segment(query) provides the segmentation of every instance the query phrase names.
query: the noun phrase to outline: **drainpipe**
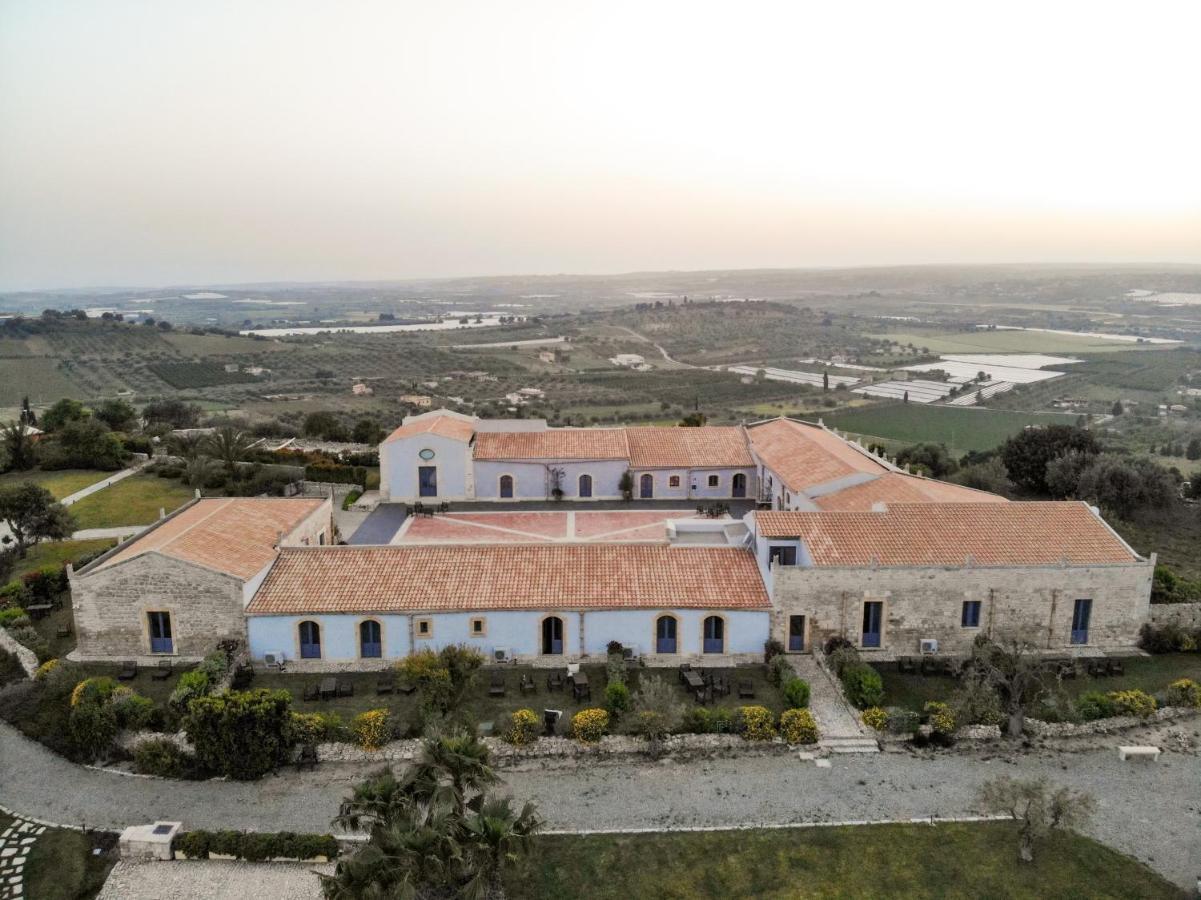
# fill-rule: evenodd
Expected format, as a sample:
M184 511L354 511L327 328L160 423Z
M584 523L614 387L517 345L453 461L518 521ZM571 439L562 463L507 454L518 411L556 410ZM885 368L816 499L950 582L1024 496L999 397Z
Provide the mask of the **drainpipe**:
M412 655L415 651L415 628L414 615L410 613L407 617L407 624L409 643L409 655Z
M579 648L581 657L586 656L585 629L585 612L582 609L578 611Z
M989 609L988 612L988 637L991 641L993 637L995 606L995 589L989 589L988 598Z

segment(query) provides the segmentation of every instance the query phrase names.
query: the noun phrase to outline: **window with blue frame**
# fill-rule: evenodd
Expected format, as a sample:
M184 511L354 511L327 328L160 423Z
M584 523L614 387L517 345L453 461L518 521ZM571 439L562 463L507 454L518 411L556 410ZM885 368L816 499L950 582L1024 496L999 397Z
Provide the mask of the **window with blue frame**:
M974 628L979 627L981 605L981 601L964 601L962 608L961 625L965 628Z
M380 624L374 620L365 620L359 625L360 639L360 654L362 658L382 658L382 636Z
M321 659L321 652L320 629L316 622L307 620L299 623L298 629L299 633L300 655L302 659Z
M169 654L173 652L173 641L170 614L164 611L153 611L148 613L148 618L151 652Z

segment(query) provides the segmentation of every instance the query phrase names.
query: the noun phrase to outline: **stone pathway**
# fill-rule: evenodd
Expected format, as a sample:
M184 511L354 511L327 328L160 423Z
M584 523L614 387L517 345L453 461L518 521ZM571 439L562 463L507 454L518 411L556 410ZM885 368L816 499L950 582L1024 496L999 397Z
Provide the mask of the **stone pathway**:
M826 671L819 666L813 654L800 655L790 655L788 659L797 675L809 683L811 689L810 708L818 725L821 735L819 746L834 752L875 752L879 749L874 737L860 721L856 712L846 701L839 686Z
M139 472L151 463L149 459L138 464L117 472L110 476L65 497L59 502L65 506L69 506L89 496Z
M0 836L0 900L13 900L24 897L24 869L30 852L38 836L44 833L46 827L15 816L13 823Z

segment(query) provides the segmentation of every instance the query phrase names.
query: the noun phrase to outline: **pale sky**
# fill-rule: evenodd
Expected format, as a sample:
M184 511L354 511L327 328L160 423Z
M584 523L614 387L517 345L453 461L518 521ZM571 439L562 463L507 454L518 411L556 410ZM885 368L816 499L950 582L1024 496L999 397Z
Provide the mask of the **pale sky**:
M0 0L0 289L644 270L1028 261L1201 262L1201 3L1184 2L751 2L370 0L144 0Z

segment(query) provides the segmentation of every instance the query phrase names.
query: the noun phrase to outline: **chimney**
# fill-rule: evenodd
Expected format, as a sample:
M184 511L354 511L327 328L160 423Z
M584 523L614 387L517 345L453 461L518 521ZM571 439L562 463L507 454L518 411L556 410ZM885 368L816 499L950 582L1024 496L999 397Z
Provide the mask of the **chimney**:
M888 508L887 503L883 501L877 501L872 503L871 512L876 513L888 513Z

